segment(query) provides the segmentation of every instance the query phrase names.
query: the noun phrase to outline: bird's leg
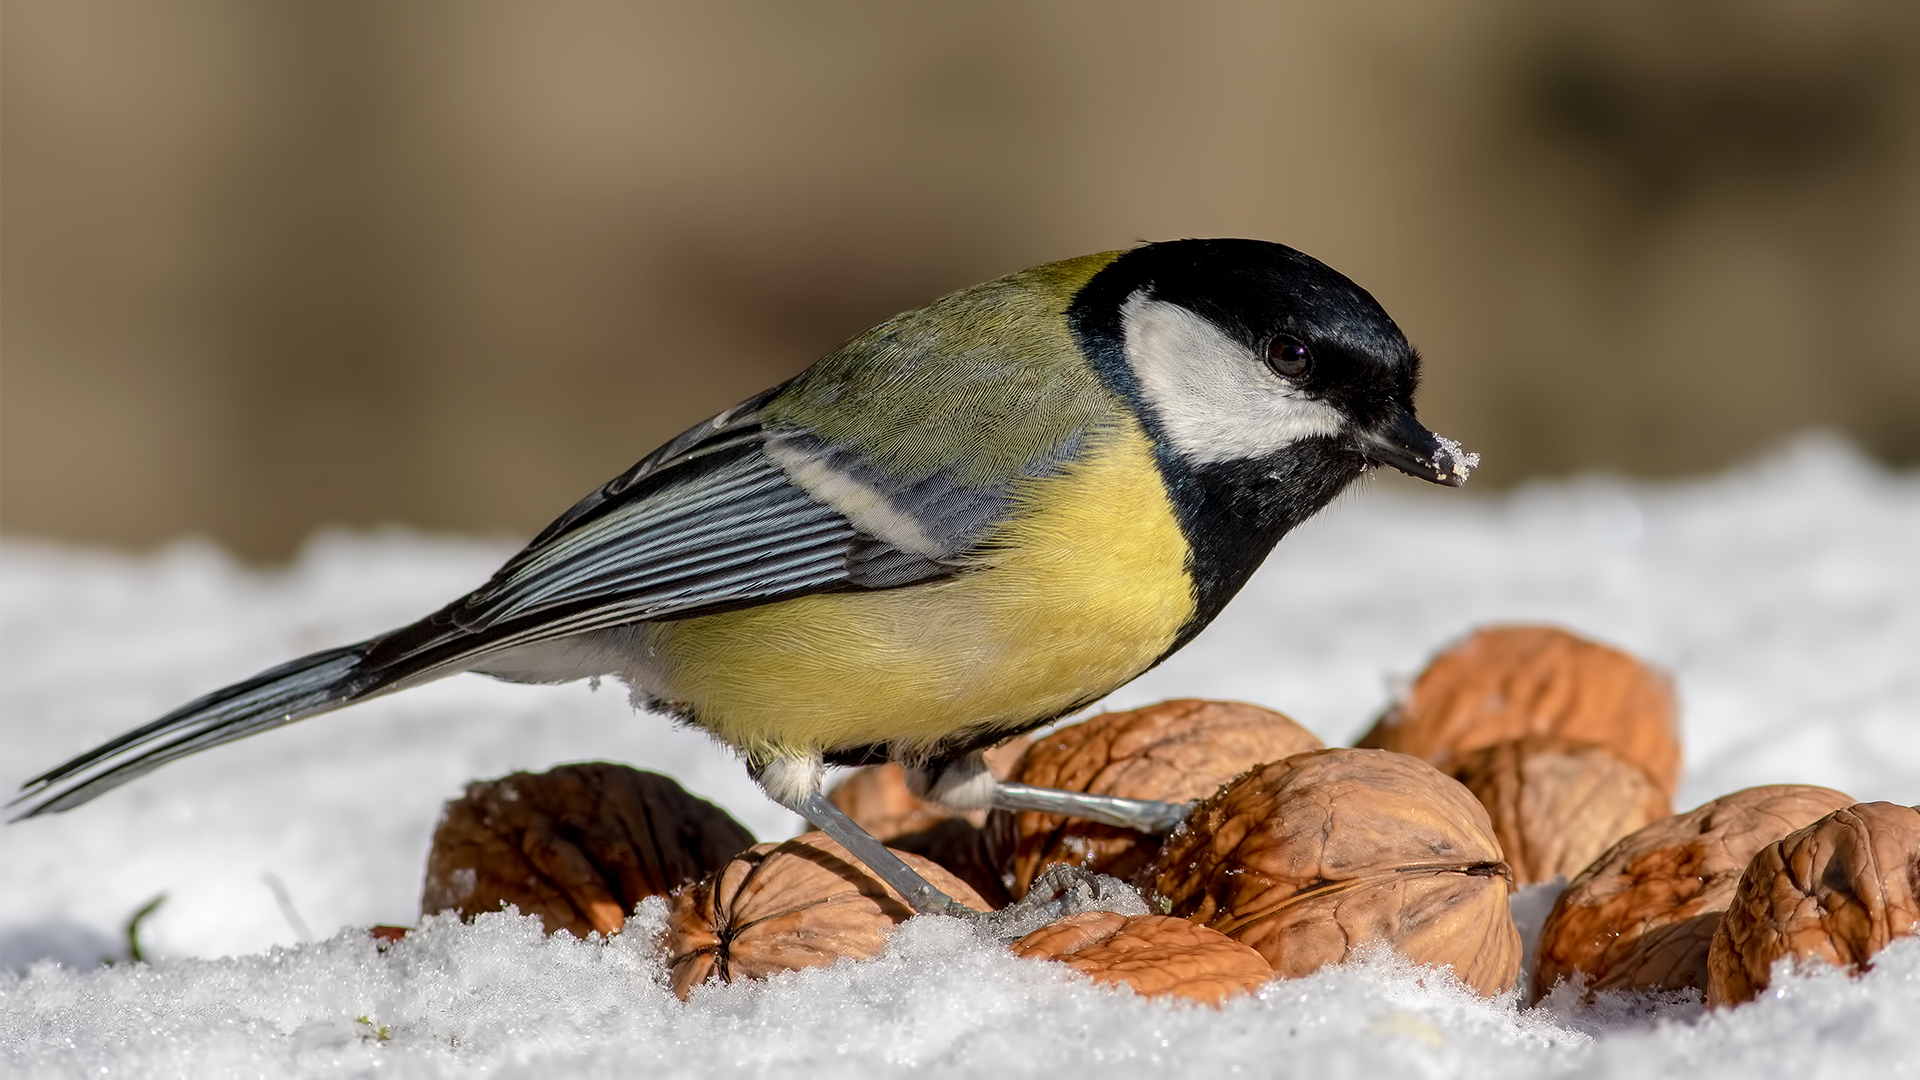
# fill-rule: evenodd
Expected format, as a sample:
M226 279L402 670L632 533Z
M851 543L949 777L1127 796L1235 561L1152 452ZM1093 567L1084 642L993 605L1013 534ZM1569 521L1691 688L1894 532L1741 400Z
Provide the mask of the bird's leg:
M1158 835L1168 835L1186 819L1194 804L1187 802L1162 802L1045 788L994 779L980 753L974 753L955 759L908 768L908 784L917 796L956 811L991 808L1042 811Z
M908 767L908 784L916 795L955 810L997 808L1041 810L1159 834L1169 833L1184 820L1192 804L1129 799L1055 790L995 780L980 753ZM1148 906L1138 892L1123 881L1076 866L1055 864L1038 876L1018 902L998 911L971 917L978 932L1001 939L1013 940L1067 916L1089 911L1108 911L1130 916L1149 914Z
M1156 835L1169 835L1186 820L1194 804L1190 802L1169 802L1135 799L1038 787L1030 785L1001 781L995 787L992 806L1003 809L1040 811L1084 819Z
M772 800L796 813L837 842L885 884L897 891L917 913L964 916L981 914L951 898L908 865L830 801L821 791L822 761L817 757L805 759L779 758L752 768L753 776Z

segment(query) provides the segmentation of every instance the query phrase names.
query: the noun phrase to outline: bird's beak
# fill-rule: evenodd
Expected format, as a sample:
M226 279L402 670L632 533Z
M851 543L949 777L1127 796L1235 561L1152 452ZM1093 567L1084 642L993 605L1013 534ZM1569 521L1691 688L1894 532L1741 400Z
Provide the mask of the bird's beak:
M1369 461L1393 467L1413 477L1444 486L1458 487L1464 484L1472 468L1479 464L1479 455L1464 452L1458 444L1425 429L1408 409L1398 409L1389 421L1375 429L1354 433L1354 449Z

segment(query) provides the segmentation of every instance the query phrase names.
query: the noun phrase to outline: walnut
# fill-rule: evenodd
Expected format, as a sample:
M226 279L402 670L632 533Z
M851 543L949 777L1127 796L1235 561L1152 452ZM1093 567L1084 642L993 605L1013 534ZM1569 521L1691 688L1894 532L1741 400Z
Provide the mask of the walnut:
M1417 963L1451 966L1462 981L1483 993L1496 993L1515 983L1523 949L1508 908L1509 874L1486 811L1465 788L1420 759L1378 749L1328 749L1302 753L1247 773L1200 805L1141 877L1171 913L1213 928L1260 951L1281 977L1298 977L1342 960L1357 946L1382 941Z
M1067 917L1019 939L1011 948L1022 957L1059 960L1106 985L1125 985L1146 996L1177 996L1217 1005L1226 998L1255 990L1274 976L1272 968L1258 952L1213 930L1182 919L1151 915L1130 917L1098 910Z
M1913 935L1920 925L1920 810L1887 802L1872 802L1837 810L1761 849L1743 872L1730 906L1714 934L1708 958L1708 1004L1735 1004L1749 1000L1768 987L1773 962L1785 957L1858 969L1894 938Z
M1549 734L1606 746L1645 771L1671 799L1678 782L1681 762L1674 699L1667 677L1627 654L1550 627L1518 626L1482 629L1434 659L1416 681L1407 700L1391 709L1362 739L1359 745L1406 752L1451 770L1454 757L1490 744L1530 734Z
M1131 711L1102 714L1036 739L1008 779L1037 786L1141 799L1185 802L1212 795L1220 786L1254 766L1322 745L1318 738L1282 714L1257 706L1233 702L1179 699ZM1012 896L1019 898L1045 866L1067 862L1121 878L1130 877L1151 861L1162 839L1131 830L1031 811L996 812L987 830L1008 854Z
M464 797L448 802L436 827L422 891L422 914L451 910L466 918L511 904L542 919L548 934L564 929L577 936L618 931L638 901L701 878L754 841L752 835L719 808L693 796L668 777L606 762L562 766L541 774L519 773L469 784Z
M907 903L826 835L814 831L780 843L760 844L740 853L709 877L674 894L670 902L666 947L673 991L684 1000L704 981L763 977L783 971L828 965L843 957L866 958L879 953L891 928L914 914ZM985 911L987 906L971 888L935 863L910 853L900 853L906 863L960 903Z
M1645 772L1604 747L1551 736L1532 735L1487 746L1456 756L1449 771L1488 809L1500 845L1519 885L1575 876L1621 837L1673 813L1668 797Z
M1854 801L1831 789L1800 785L1776 785L1745 789L1644 827L1621 840L1572 880L1543 925L1532 987L1536 999L1576 972L1586 973L1590 990L1706 989L1708 947L1747 864L1763 846Z
M415 928L404 926L385 924L380 924L368 928L368 934L376 943L376 948L383 952L394 944L404 939Z

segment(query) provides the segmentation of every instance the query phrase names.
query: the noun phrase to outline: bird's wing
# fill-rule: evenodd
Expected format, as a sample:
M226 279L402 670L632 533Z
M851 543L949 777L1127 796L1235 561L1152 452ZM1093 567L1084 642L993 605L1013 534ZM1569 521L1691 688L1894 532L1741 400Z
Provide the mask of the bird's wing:
M1116 403L1080 356L1065 315L1074 294L1114 256L1109 253L1038 268L949 295L862 333L794 379L681 434L560 517L479 590L435 615L378 641L366 662L370 670L397 663L410 672L440 669L474 655L624 624L722 611L816 592L897 587L952 574L989 558L977 549L1009 511L1021 480L1051 474L1082 453L1092 432L1111 421Z
M974 566L978 542L1007 514L1013 475L986 484L957 482L946 470L891 479L848 449L800 429L770 426L761 411L778 387L679 436L568 511L477 590L430 617L373 642L359 670L401 680L510 648L642 621L695 616L826 591L890 588L941 578ZM1046 470L1077 450L1078 440L1061 440L1054 461L1030 462L1025 474Z

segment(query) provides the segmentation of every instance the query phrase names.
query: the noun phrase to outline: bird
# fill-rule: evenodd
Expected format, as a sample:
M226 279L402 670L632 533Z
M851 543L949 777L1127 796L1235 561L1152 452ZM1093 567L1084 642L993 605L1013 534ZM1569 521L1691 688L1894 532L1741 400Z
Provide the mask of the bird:
M354 703L467 671L525 684L617 678L640 706L702 729L737 752L766 795L831 836L922 913L971 914L842 813L821 792L825 766L901 762L920 795L954 809L1000 807L1056 810L1151 830L1170 830L1185 807L1057 791L995 780L981 759L983 750L1086 708L1175 653L1213 620L1285 535L1381 465L1443 486L1460 486L1479 459L1422 426L1413 409L1422 360L1373 295L1322 262L1281 243L1228 237L1159 241L1045 264L949 294L865 330L794 377L687 429L572 506L475 590L418 621L364 641L311 653L211 693L44 772L22 786L23 818L70 809L175 759Z

